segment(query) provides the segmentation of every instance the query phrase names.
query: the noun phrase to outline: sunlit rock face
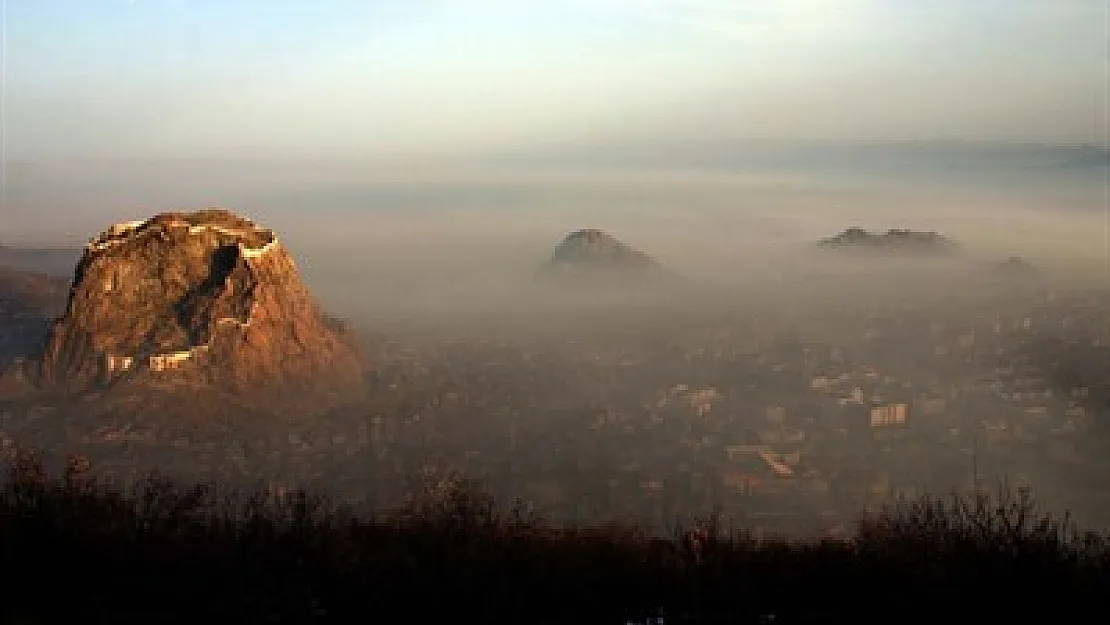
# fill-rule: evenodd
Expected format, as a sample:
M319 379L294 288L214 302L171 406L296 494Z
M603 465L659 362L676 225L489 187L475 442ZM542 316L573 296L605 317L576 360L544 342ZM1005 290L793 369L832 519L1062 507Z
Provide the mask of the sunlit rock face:
M314 397L359 392L363 387L363 365L353 336L321 312L299 277L294 262L272 231L225 210L210 209L187 213L163 213L148 219L114 225L89 242L76 268L64 312L52 324L40 362L40 377L43 384L79 389L120 383L158 385L183 389L214 388L242 395Z

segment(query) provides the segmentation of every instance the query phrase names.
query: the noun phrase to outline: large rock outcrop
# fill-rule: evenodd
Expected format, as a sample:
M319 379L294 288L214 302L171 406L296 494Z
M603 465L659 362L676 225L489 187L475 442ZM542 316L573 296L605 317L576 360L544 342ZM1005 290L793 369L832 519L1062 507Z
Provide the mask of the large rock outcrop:
M342 326L322 313L299 277L293 261L273 232L225 210L212 209L189 213L163 213L146 220L114 225L90 242L76 268L64 313L52 324L39 366L42 382L75 390L122 383L195 390L210 389L260 397L296 397L326 404L325 397L345 398L364 389L362 362L355 342Z

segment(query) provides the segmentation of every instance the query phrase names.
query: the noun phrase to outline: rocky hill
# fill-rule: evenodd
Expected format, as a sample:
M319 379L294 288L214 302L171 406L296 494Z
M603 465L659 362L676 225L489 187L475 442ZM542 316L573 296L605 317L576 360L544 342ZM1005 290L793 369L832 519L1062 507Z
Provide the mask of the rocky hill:
M541 277L566 280L573 283L596 282L609 283L617 281L636 285L648 279L660 279L673 277L667 270L649 255L622 242L606 232L596 229L584 229L571 232L557 245L550 258L541 268Z
M904 229L890 229L884 233L873 233L857 227L847 229L835 236L820 240L817 245L821 248L830 249L929 254L940 254L952 252L956 247L955 242L933 231L916 231Z
M116 224L89 242L77 266L63 313L52 325L38 366L39 380L45 386L76 390L115 386L171 388L188 392L213 390L241 396L303 399L321 407L361 393L364 388L362 362L354 339L343 326L322 313L298 275L294 262L273 232L225 210L211 209L188 213L164 213L145 220Z

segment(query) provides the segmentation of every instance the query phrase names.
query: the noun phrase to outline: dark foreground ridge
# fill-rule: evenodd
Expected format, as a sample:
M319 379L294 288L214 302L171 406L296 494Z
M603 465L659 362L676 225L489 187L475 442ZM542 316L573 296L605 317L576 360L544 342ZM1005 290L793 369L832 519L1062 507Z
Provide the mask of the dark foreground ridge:
M442 622L607 624L644 623L857 623L1026 622L1051 615L1053 623L1078 614L1101 614L1110 584L1110 550L1104 537L1073 532L1067 523L1039 513L1026 492L1001 489L998 497L904 500L863 523L852 540L802 544L756 542L711 522L696 523L671 539L654 539L628 528L552 529L514 508L503 512L475 484L453 478L427 482L402 510L366 521L331 501L302 492L233 493L211 486L185 486L154 478L127 495L90 481L84 460L72 456L64 478L49 478L31 455L21 454L12 464L0 496L0 542L7 576L0 622L69 623L77 615L85 622L162 623Z

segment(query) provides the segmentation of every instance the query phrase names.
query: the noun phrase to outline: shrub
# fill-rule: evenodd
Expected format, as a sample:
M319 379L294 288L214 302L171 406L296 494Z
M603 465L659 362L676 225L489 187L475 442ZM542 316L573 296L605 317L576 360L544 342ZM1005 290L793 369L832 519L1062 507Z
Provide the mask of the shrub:
M12 462L0 493L0 548L6 573L4 616L30 615L38 622L60 622L76 615L118 623L363 621L384 618L421 622L468 620L489 623L769 623L929 621L977 616L1022 619L1049 609L1057 620L1066 612L1100 607L1110 588L1110 551L1103 535L1079 532L1068 519L1042 513L1027 490L1000 488L997 494L893 500L879 515L861 522L858 535L847 542L761 542L724 526L714 514L664 540L629 527L559 528L548 526L517 504L504 513L480 485L455 474L426 474L405 508L392 515L362 518L335 501L303 492L227 490L215 484L185 485L154 475L126 493L101 485L70 462L62 479L48 477L34 454L22 453Z

